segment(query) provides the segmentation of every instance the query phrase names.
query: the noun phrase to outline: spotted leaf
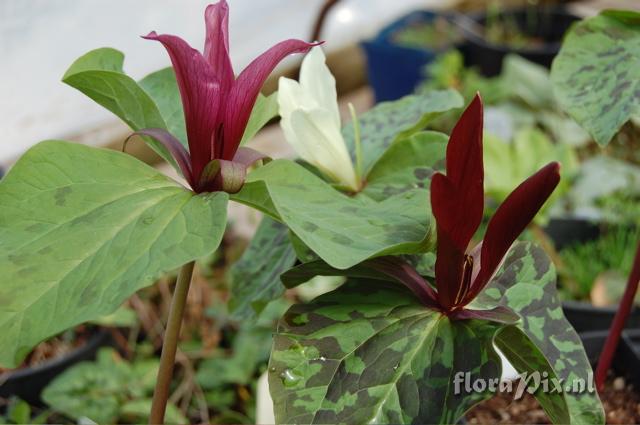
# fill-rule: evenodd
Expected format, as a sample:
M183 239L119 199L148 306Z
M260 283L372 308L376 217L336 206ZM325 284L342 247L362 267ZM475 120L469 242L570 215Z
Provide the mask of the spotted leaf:
M487 391L468 394L453 384L455 371L468 372L471 380L499 378L501 371L500 362L493 347L493 337L500 325L474 320L452 322L444 316L419 304L411 294L400 286L371 281L352 280L336 290L319 297L305 305L294 305L280 322L275 337L269 368L269 384L275 407L276 422L304 424L409 423L454 423L474 404L491 396Z
M601 145L606 145L623 125L632 117L640 115L640 13L629 11L604 11L598 16L582 21L570 29L552 66L551 75L555 95L564 109Z
M231 297L229 301L229 308L232 312L234 317L243 319L254 316L258 313L271 301L281 296L285 292L280 280L280 274L293 266L296 260L296 254L290 241L288 228L283 224L268 217L263 218L249 246L243 254L239 261L233 264L229 271L231 287Z
M0 288L0 367L16 367L37 343L75 325L112 313L136 290L154 283L161 274L175 269L188 262L210 254L217 248L226 225L227 193L196 195L147 165L124 153L94 148L68 142L48 141L34 146L16 163L0 184L0 267L4 280Z
M366 197L350 197L336 190L327 183L300 165L290 161L276 160L250 173L242 190L231 198L259 209L286 224L302 242L333 267L340 269L348 268L369 258L382 255L414 253L428 251L432 244L428 197L423 189L415 189L377 202Z
M550 372L570 386L583 382L586 390L581 392L565 391L548 395L542 392L534 393L550 417L561 423L590 424L604 423L604 415L598 395L587 386L592 378L592 370L579 337L564 316L556 288L556 271L554 265L542 249L530 243L519 242L514 245L508 254L501 268L472 305L476 307L489 308L499 305L509 307L523 318L516 328L521 332L511 331L498 340L498 344L517 369L522 372L527 371L527 365L548 363ZM524 352L529 358L524 361L519 357ZM532 346L537 347L538 353L531 350Z

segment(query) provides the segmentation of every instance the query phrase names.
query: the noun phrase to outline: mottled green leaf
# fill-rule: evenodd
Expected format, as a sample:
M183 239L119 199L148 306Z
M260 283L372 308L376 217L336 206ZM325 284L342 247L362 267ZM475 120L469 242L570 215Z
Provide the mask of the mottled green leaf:
M516 325L523 335L511 330L497 341L499 346L511 345L511 349L502 350L505 355L520 372L530 371L531 365L540 363L541 373L546 370L542 355L557 377L564 380L565 385L572 385L579 380L588 384L592 378L592 370L579 337L564 316L556 288L556 271L554 265L542 249L530 243L519 242L514 245L508 254L502 267L473 304L482 308L489 308L496 305L502 305L510 308L522 317L521 323ZM551 418L570 418L570 424L595 424L604 423L604 414L597 393L587 391L576 393L565 391L561 393L545 394L538 392L534 394ZM542 353L534 353L527 339ZM524 361L517 356L527 352L528 357ZM565 405L569 412L562 411ZM558 419L562 423L567 421Z
M269 121L277 116L279 111L277 100L277 92L275 92L270 95L266 96L259 94L250 116L241 141L241 145L243 145L254 137L260 129L264 127Z
M283 224L268 217L264 217L249 246L238 261L230 268L229 273L231 289L231 297L229 301L229 308L235 318L245 319L261 312L267 303L282 295L284 291L280 278L280 274L293 266L296 260L296 255L289 238L289 229Z
M564 41L561 49L552 66L551 76L555 95L562 106L577 122L583 126L600 145L606 145L623 125L632 117L640 114L640 24L640 13L629 11L606 11L597 16L584 20L571 28Z
M77 59L66 72L62 80L67 84L79 90L123 120L132 130L138 130L146 128L156 128L169 129L168 125L159 108L149 94L137 82L123 72L124 53L111 48L100 48L89 52ZM145 86L154 88L154 99L160 99L167 95L166 99L162 103L162 108L175 122L175 112L170 106L170 99L175 97L175 88L171 85L169 72L163 72L150 78L153 84L147 79ZM160 143L145 136L145 141L164 159L175 167L175 162L168 150ZM166 94L157 89L169 89ZM167 78L163 83L160 78Z
M419 188L378 202L365 197L350 197L341 193L300 165L290 161L276 160L250 173L243 188L233 199L255 207L282 221L311 249L332 266L341 269L350 267L374 256L393 254L414 253L427 251L431 244L431 217L427 192Z
M360 127L363 158L363 172L365 176L391 144L395 141L403 139L423 129L429 121L441 114L455 108L463 107L463 98L454 90L430 91L422 94L410 95L395 101L378 103L374 108L358 117ZM343 127L342 132L352 157L355 158L354 132L353 123L351 122Z
M445 155L448 138L445 134L430 131L417 133L407 138L395 142L386 150L375 164L367 176L367 183L362 193L376 200L381 201L395 195L418 188L429 188L431 177L436 170L442 170L444 166Z
M26 153L0 183L0 268L3 272L4 283L0 287L0 347L0 365L11 367L18 364L35 344L72 326L114 312L134 291L151 284L162 274L214 251L220 242L226 223L227 194L222 193L195 195L152 168L126 154L60 141L48 141L37 145Z
M493 346L494 335L499 325L481 321L451 321L446 317L419 304L411 294L398 285L391 286L373 281L351 281L336 290L315 299L310 304L293 306L280 322L274 341L269 370L269 383L278 423L317 424L404 423L454 423L474 404L491 396L488 392L466 393L460 385L457 392L453 376L457 372L469 372L471 380L499 378L501 365Z

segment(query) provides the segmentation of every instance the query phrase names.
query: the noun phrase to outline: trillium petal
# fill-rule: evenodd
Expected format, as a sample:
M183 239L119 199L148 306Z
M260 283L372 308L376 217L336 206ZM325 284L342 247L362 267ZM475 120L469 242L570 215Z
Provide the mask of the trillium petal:
M211 158L211 138L218 128L217 121L218 110L220 103L220 84L214 73L212 68L199 51L190 47L185 41L178 37L170 35L158 35L154 32L142 38L160 41L167 50L174 68L183 104L193 175L197 178Z
M532 220L556 187L560 179L559 169L560 165L556 162L552 162L541 169L518 186L505 200L499 207L489 222L485 236L483 240L481 251L481 267L478 277L473 283L470 298L475 297L491 278L514 241Z
M468 244L479 225L482 219L484 205L482 132L483 128L483 110L481 98L477 95L464 112L452 132L447 146L446 159L446 175L452 189L449 193L439 197L452 197L455 201L449 202L447 212L436 218L440 220L439 224L459 249L466 250ZM439 201L432 196L432 201Z
M229 91L234 81L234 75L229 53L229 42L228 29L229 9L226 1L222 0L217 3L207 6L205 13L206 35L204 52L204 56L220 81L223 95Z
M334 181L346 186L355 191L359 188L355 170L339 128L335 126L331 112L319 109L309 111L296 110L288 117L282 119L286 139L294 148L300 157L318 168L327 176Z
M334 77L327 66L325 56L321 46L315 46L308 52L302 63L300 73L300 85L307 96L315 100L316 105L330 113L334 125L340 128L341 122L337 99L336 82Z
M459 201L451 195L455 190L448 178L440 173L435 173L432 178L431 187L431 200L433 213L436 218L437 230L437 254L435 268L437 295L440 305L445 309L451 308L455 303L456 297L462 285L463 266L465 259L465 247L461 247L452 239L448 220L448 211L458 208Z
M124 141L123 152L130 138L135 135L141 135L150 137L161 143L168 149L178 165L179 166L184 177L193 188L194 185L189 154L178 139L166 130L157 128L140 129L132 134Z
M279 62L289 54L306 52L315 45L300 40L290 39L277 44L255 59L242 71L234 83L228 96L224 119L225 124L224 137L224 147L221 158L231 160L241 140L242 136L258 94L265 80Z

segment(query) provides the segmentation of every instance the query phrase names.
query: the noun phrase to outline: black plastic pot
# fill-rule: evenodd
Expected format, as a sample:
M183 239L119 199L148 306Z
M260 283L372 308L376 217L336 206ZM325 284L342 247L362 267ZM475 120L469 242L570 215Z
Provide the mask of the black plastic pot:
M464 49L465 60L466 66L477 66L485 76L494 76L500 73L504 57L510 53L514 53L543 66L550 67L554 57L558 52L564 35L573 22L577 22L580 18L570 13L564 8L560 6L550 6L529 10L522 8L502 11L500 16L512 19L525 35L538 38L544 42L540 45L517 48L503 44L494 44L485 39L480 33L487 21L487 12L468 15L469 19L460 19L456 21L466 42ZM533 16L533 20L527 21Z
M569 301L563 301L563 307L564 315L577 332L598 331L607 331L610 327L618 307L596 307L587 302ZM627 321L625 328L631 331L636 331L640 332L640 310L635 306Z
M36 366L27 368L19 369L8 373L6 376L0 375L4 381L0 381L0 397L7 398L12 396L16 396L33 405L42 406L42 401L40 397L43 390L54 378L63 372L68 368L82 361L94 360L99 348L107 346L112 343L111 334L106 330L100 330L89 338L85 344L60 358L52 359Z
M580 244L597 239L600 235L601 231L599 224L580 218L567 217L565 218L551 218L544 230L545 232L553 242L556 249L561 250L566 247L575 244Z
M640 330L628 330L623 332L612 363L612 368L618 376L622 376L635 385L637 389L640 385ZM608 331L592 331L579 334L583 344L588 358L592 366L595 366L598 360L605 343Z

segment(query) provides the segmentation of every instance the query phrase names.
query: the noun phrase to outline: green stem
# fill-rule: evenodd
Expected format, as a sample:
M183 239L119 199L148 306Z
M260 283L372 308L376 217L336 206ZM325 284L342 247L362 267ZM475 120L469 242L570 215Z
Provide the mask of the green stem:
M362 184L362 155L361 138L359 121L357 117L355 109L352 103L347 104L352 118L354 129L354 140L356 161L355 168L356 175L358 182L358 184Z
M149 422L151 424L160 424L164 423L164 419L174 367L178 341L182 322L184 309L186 302L193 271L195 262L190 262L181 267L179 274L173 296L163 342L161 357L156 386L154 392Z

